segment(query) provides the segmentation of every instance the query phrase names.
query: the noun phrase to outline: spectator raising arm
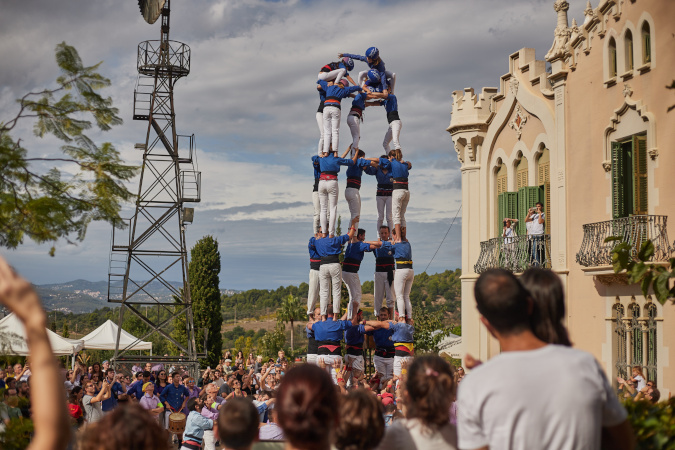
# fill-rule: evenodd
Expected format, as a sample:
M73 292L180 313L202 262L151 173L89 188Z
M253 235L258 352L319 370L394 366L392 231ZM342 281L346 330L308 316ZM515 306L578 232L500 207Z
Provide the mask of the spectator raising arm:
M38 297L28 281L17 275L4 259L0 257L0 303L13 312L25 327L27 345L31 356L31 381L30 398L33 405L41 405L32 409L32 416L35 434L28 449L64 449L69 437L70 425L66 408L64 388L60 371L50 345L46 329L47 319Z

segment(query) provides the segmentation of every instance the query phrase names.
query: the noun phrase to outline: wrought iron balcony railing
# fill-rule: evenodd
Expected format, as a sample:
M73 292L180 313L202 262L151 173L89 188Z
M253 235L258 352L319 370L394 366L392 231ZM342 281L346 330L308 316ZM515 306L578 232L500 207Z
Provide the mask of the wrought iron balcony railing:
M585 267L594 267L612 264L612 253L618 241L604 242L607 237L617 236L631 245L632 255L636 256L643 242L650 239L655 246L655 251L652 262L666 262L674 251L668 240L667 231L667 216L647 215L636 215L617 219L583 225L584 235L580 250L576 256L576 262Z
M536 236L520 236L508 238L503 237L495 238L481 242L481 251L477 262L474 267L475 273L482 273L491 268L503 268L516 273L520 273L531 267L551 268L550 247L550 235L538 235Z

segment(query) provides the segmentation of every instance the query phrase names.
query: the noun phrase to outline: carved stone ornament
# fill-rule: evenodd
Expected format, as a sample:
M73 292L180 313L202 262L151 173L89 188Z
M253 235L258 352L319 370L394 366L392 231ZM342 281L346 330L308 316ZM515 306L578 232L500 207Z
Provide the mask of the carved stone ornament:
M629 84L625 83L627 84L624 84L623 93L624 97L628 97L632 96L633 91Z
M545 56L546 61L550 61L559 58L564 58L571 53L570 39L572 32L568 27L567 16L567 11L569 8L569 3L565 0L557 0L554 4L554 9L558 16L557 25L554 32L554 41L551 48Z
M657 148L652 148L648 150L648 154L652 160L655 160L658 156L659 153Z
M509 122L509 126L515 131L519 141L522 134L522 129L527 120L529 116L521 109L520 105L516 105L515 112L513 119Z
M519 81L516 77L512 77L509 84L510 91L514 96L517 95L518 90L519 86Z
M622 285L629 285L628 279L628 275L624 273L619 273L617 274L612 274L598 275L594 277L602 284L606 286L615 285L615 284Z
M611 170L611 161L607 160L606 160L602 162L603 170L604 168L605 172L610 172Z

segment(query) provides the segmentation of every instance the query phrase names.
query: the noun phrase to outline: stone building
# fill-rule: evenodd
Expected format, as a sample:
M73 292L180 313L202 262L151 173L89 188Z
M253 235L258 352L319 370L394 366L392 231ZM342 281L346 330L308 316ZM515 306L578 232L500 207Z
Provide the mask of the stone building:
M500 351L498 344L480 323L472 291L478 275L489 267L503 267L518 273L535 264L550 268L562 278L567 294L567 323L574 346L593 353L612 380L627 373L631 365L642 365L665 397L675 388L675 305L669 302L662 306L652 295L643 296L639 285L631 285L625 276L614 274L611 264L612 243L604 243L605 236L619 235L637 250L645 239L652 239L656 248L653 262L665 262L672 256L675 245L668 237L668 218L675 219L675 110L668 112L669 106L675 105L675 91L666 89L675 79L675 2L659 0L602 0L595 8L588 2L583 23L567 19L568 1L558 0L553 5L558 18L552 46L542 61L536 60L534 49L524 48L508 56L508 72L499 79L499 88L483 88L479 94L471 88L453 92L452 116L449 129L461 167L463 216L462 239L462 335L463 351L486 360ZM533 241L527 237L524 218L537 201L543 203L546 216L545 235ZM506 240L502 237L502 218L518 218L517 237Z

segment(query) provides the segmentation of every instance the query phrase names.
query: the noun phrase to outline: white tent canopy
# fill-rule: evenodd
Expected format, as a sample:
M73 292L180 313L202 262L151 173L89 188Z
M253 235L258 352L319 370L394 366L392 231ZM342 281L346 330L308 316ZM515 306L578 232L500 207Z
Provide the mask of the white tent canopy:
M116 345L116 341L119 327L111 320L107 320L106 322L82 338L85 349L108 350L114 350ZM121 329L119 348L121 350L152 350L152 342L141 341L137 338L123 329Z
M28 347L26 341L26 335L25 328L22 322L12 313L0 320L0 349L2 353L23 356L29 356ZM69 339L64 338L48 329L47 330L48 336L53 352L56 356L73 355L82 349L84 344L82 340Z
M439 354L446 354L455 359L462 359L464 355L464 352L462 344L462 337L451 333L443 339L439 344Z

